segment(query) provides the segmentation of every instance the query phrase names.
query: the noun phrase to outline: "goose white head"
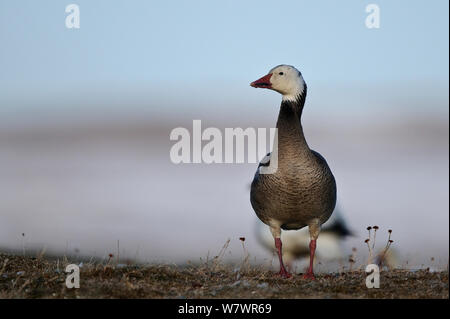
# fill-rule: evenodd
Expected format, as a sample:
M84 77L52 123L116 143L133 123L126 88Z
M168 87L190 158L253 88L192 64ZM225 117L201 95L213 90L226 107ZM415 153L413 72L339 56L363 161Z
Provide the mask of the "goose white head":
M283 101L295 101L299 96L303 95L306 87L304 80L300 71L298 71L295 67L287 65L279 65L270 70L268 74L250 84L252 87L259 88L264 88L271 89L278 92L283 95Z

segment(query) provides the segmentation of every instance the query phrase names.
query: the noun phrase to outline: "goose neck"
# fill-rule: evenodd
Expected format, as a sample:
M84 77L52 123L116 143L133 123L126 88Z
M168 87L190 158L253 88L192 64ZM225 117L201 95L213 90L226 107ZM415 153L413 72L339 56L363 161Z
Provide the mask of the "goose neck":
M295 152L296 153L305 151L308 152L310 151L306 141L301 123L301 117L306 95L306 88L304 94L298 96L292 100L283 100L281 104L277 123L278 135L278 147L280 151L280 155L287 153Z

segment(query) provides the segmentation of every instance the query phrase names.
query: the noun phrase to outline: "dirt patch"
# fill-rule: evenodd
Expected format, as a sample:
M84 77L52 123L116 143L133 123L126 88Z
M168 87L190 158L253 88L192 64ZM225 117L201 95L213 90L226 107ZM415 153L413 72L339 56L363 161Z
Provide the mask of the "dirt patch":
M0 254L0 298L449 298L448 272L430 272L426 270L412 271L399 269L381 272L380 289L367 289L365 285L366 274L362 271L325 274L318 274L315 281L304 280L299 274L290 279L277 278L274 273L262 267L248 266L240 268L235 266L212 263L200 265L173 266L169 265L128 265L94 262L81 264L80 273L80 289L67 289L65 283L66 279L65 266L71 262L66 259L56 260Z

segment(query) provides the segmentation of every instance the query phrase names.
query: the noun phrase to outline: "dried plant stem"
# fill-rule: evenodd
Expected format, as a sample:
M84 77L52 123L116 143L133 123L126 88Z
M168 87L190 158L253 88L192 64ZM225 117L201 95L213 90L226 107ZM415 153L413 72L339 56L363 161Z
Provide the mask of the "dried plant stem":
M372 246L372 250L374 250L375 246L376 238L376 234L377 230L375 227L374 232L374 234Z
M243 240L241 240L242 245L244 254L244 257L242 262L241 269L243 269L243 270L247 268L248 268L249 264L248 263L249 258L249 254L245 247L245 244Z
M222 257L223 257L228 247L231 240L229 239L227 239L227 240L219 252L219 254L218 255L214 257L213 262L213 270L215 270L218 266Z
M371 264L372 262L373 256L372 249L370 245L370 238L368 242L367 240L367 244L369 251L368 259L367 264Z
M117 265L120 261L120 243L118 239L117 242L117 254L116 263Z

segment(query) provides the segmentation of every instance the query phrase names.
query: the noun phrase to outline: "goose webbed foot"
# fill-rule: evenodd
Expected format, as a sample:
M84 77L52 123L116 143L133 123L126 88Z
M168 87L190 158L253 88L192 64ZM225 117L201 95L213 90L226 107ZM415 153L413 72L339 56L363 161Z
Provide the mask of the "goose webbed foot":
M314 274L309 268L308 271L301 277L304 279L310 280L314 280L316 279Z
M292 277L292 273L291 275L286 269L281 269L277 274L276 272L276 276L280 276L279 277L287 279Z

